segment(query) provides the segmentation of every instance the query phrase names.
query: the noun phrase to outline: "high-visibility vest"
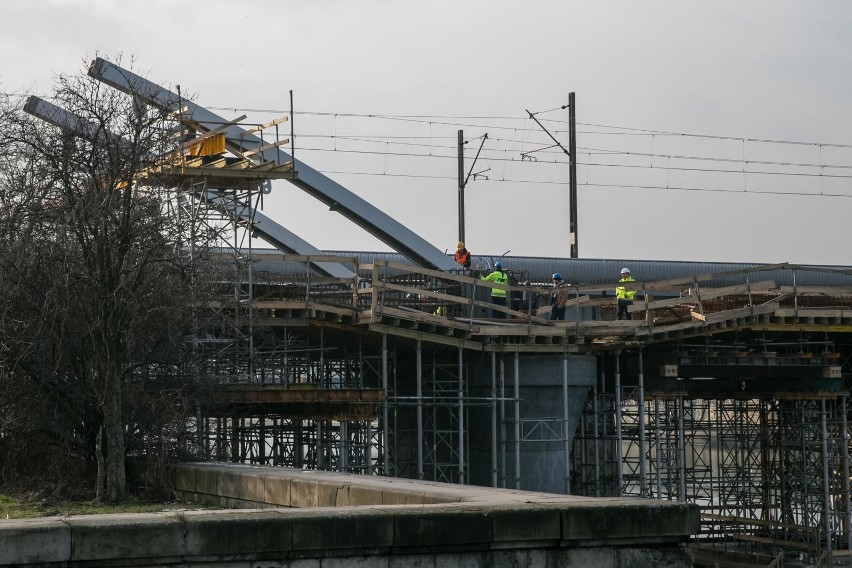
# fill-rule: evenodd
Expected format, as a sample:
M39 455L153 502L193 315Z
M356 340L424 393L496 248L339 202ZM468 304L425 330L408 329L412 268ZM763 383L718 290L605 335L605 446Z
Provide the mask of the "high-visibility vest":
M617 300L624 300L633 301L635 294L635 290L628 290L623 286L618 286L615 290ZM628 276L620 279L619 283L631 282L635 282L634 278Z
M461 265L465 268L469 268L471 263L470 252L466 249L460 249L456 251L454 257L456 262Z
M500 284L507 284L508 280L508 275L504 272L500 270L496 270L487 276L482 278L483 280L492 282ZM505 298L507 294L505 290L493 288L491 290L491 297L500 297Z

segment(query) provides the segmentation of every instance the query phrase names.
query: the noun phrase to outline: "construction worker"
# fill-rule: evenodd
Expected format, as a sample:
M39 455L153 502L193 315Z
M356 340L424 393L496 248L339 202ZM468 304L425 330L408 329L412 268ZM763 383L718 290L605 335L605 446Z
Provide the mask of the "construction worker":
M471 266L471 256L469 252L465 247L465 244L460 241L457 244L457 249L454 256L455 261L463 267L464 269L469 270Z
M551 292L551 305L550 320L563 320L565 316L566 306L566 283L559 272L552 274L553 288Z
M629 282L636 282L631 276L630 270L626 267L621 269L621 277L619 283L615 290L618 308L617 317L618 320L625 319L631 319L628 313L628 306L632 304L635 294L635 290L629 290L622 284Z
M481 279L483 280L500 284L508 284L508 275L503 269L501 261L497 261L494 266L495 270ZM497 305L506 306L506 291L501 289L491 288L491 302ZM491 308L491 317L497 319L504 318L504 313Z

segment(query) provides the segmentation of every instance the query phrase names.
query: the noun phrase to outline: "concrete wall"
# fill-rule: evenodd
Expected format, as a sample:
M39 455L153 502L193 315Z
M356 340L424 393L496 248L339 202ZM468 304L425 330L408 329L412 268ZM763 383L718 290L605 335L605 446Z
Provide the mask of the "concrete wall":
M687 544L691 533L698 532L698 508L690 505L633 499L596 499L341 474L233 465L191 464L177 468L175 488L185 498L263 509L190 511L153 514L84 516L0 522L0 565L35 566L178 566L330 568L347 566L393 568L455 566L484 567L587 566L618 568L649 566L680 568L693 565Z

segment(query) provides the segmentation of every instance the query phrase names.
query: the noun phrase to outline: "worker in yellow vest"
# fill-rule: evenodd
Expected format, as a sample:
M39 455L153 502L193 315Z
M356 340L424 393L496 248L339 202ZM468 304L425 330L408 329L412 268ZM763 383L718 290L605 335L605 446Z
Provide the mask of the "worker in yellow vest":
M508 275L502 268L502 264L499 260L494 266L495 270L481 279L483 280L500 284L508 284ZM497 305L506 306L506 298L507 294L505 290L493 288L491 290L491 302ZM504 313L491 308L491 317L497 319L504 318Z
M635 282L628 268L623 268L621 271L621 277L619 281L619 286L616 287L615 292L618 306L617 319L630 319L628 312L628 306L632 304L635 294L635 290L629 290L622 284L629 282Z

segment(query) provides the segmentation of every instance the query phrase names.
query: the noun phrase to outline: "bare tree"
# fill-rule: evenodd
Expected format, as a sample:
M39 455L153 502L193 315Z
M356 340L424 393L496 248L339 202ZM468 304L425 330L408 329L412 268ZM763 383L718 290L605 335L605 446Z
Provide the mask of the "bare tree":
M167 158L174 150L175 114L144 107L133 97L118 92L83 74L58 77L53 99L87 126L65 131L29 116L8 104L3 104L0 179L0 285L9 299L0 310L0 379L21 392L31 393L23 400L4 403L37 418L49 438L67 451L92 459L97 465L96 495L102 500L115 501L126 496L125 463L127 434L157 422L150 416L163 392L182 393L170 400L189 400L198 385L193 375L191 342L194 302L189 301L199 288L198 268L205 264L198 248L192 256L185 254L186 221L168 214L167 201L174 196L149 176L146 188L139 185L140 174L154 162ZM52 424L44 419L52 413L62 419ZM37 430L35 423L22 425L29 434ZM196 228L194 238L204 238Z

